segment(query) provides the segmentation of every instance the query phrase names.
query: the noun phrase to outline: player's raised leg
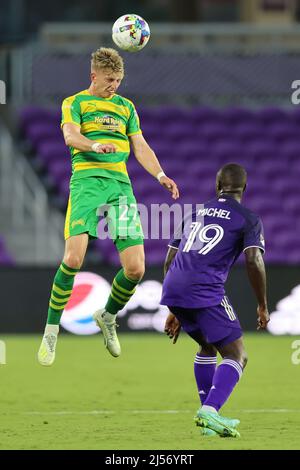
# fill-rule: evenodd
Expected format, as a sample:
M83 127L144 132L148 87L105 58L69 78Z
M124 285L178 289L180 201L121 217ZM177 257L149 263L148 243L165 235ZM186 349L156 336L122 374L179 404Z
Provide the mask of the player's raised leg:
M66 240L64 258L55 275L49 303L47 323L45 329L43 337L38 353L38 360L41 365L47 366L51 366L55 359L55 352L60 320L64 309L71 295L75 276L81 267L86 251L88 243L88 235L84 233L79 235L73 236Z
M144 248L142 244L129 247L120 252L120 258L122 267L115 277L113 281L110 295L104 309L98 310L93 316L96 322L101 329L104 337L105 346L114 357L118 357L121 353L121 349L116 330L116 317L119 310L123 309L134 293L137 285L143 277L145 269Z

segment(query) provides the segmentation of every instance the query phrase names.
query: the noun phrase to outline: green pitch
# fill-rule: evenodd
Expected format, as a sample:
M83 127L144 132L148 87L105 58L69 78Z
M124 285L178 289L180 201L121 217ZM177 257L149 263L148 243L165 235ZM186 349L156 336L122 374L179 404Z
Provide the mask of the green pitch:
M223 411L224 415L240 419L241 439L208 438L201 436L199 430L193 423L193 416L199 405L193 374L193 361L197 346L183 334L174 346L164 335L120 335L123 352L118 360L110 356L104 348L101 335L90 337L60 336L58 346L56 363L50 368L42 368L35 360L40 341L38 336L14 336L0 337L6 342L7 354L7 365L0 366L1 382L0 419L0 449L150 449L189 450L198 449L299 449L300 421L300 400L299 387L300 365L292 365L291 358L293 337L273 337L259 333L246 336L246 346L249 356L249 362L243 378Z

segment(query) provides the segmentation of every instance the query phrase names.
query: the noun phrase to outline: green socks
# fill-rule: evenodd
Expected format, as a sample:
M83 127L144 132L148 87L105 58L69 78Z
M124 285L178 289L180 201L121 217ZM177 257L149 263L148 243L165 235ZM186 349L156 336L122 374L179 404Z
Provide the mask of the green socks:
M68 267L65 263L62 262L55 276L49 304L47 324L55 325L59 325L63 311L71 295L75 276L79 270ZM126 277L123 268L117 273L113 281L111 292L105 307L106 311L112 314L116 315L119 310L123 309L134 293L139 280L131 280Z
M74 281L75 276L80 269L75 269L69 268L66 264L62 262L55 276L54 281L52 288L50 300L49 304L47 324L59 325L60 319L62 315L64 309L71 295L73 287Z
M112 314L115 314L125 306L132 296L134 294L136 286L139 282L139 280L133 280L129 279L125 276L123 268L117 273L114 279L112 285L112 289L109 297L105 307L106 311Z

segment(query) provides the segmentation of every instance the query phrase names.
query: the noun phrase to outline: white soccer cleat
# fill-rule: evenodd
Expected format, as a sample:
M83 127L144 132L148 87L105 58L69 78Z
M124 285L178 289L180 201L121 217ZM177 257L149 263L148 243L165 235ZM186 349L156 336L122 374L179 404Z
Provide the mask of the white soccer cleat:
M41 365L46 366L51 366L53 363L55 359L55 352L57 341L57 334L52 332L48 333L50 332L44 334L38 353L38 361Z
M98 326L101 330L103 334L105 347L106 347L112 356L117 357L121 355L121 349L119 341L116 332L116 315L111 314L104 309L100 309L93 314L93 318Z

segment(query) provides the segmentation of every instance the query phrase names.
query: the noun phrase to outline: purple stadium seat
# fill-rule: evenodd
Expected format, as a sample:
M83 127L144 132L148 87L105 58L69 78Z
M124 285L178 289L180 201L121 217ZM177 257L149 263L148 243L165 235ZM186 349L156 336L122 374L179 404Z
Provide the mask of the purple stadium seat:
M299 140L300 145L299 127L288 122L275 122L274 124L270 125L266 131L266 132L270 138L274 140L276 143L279 142L287 142L287 143L292 139Z
M172 147L168 142L164 141L165 140L161 138L153 139L153 138L147 143L149 143L151 147L157 155L159 159L161 159L166 160L170 158L170 154L172 154ZM128 160L131 160L131 156L130 159ZM134 158L133 156L132 161Z
M294 194L289 194L287 198L285 198L284 203L284 210L293 217L297 218L299 221L300 215L300 196L296 197L295 196Z
M225 124L221 123L203 123L202 125L198 126L197 131L198 136L206 142L214 142L217 140L227 139L231 132L232 132L230 127Z
M239 123L247 123L249 124L255 122L256 117L254 112L252 110L244 108L236 108L232 107L234 108L228 108L223 111L223 119L226 123L231 125L235 125Z
M285 202L290 196L294 199L296 195L295 191L299 184L299 180L297 176L288 171L282 173L280 172L272 177L271 185L272 189L272 194L279 198L283 198Z
M299 160L295 160L290 163L289 168L290 171L292 175L293 175L299 179L300 177L300 157Z
M214 108L204 107L195 107L190 109L189 116L191 123L198 124L202 124L210 122L216 123L217 122L222 122L222 112L219 110Z
M55 183L59 188L61 192L61 190L65 192L69 191L70 175L68 172L66 175L66 173L58 171L57 174ZM63 189L64 188L66 189Z
M63 160L68 166L68 162L71 167L71 158L70 153L68 149L64 144L58 143L51 141L45 141L39 145L38 151L37 155L40 161L44 162L45 165L47 165L49 161L56 160Z
M36 106L31 106L23 109L20 114L20 127L23 132L26 136L27 130L30 126L34 124L45 123L59 128L60 124L61 117L61 113L60 109L50 110L45 108L41 108Z
M287 166L286 162L279 159L267 159L268 158L265 159L259 163L259 170L260 174L264 176L264 178L268 180L271 178L276 178L280 175L283 179L289 172L289 170Z
M298 125L299 127L300 123L300 111L299 107L295 106L294 105L294 109L289 113L289 118L292 123Z
M254 122L253 123L245 122L238 122L236 126L232 129L233 136L243 143L250 141L254 139L262 139L262 141L265 137L265 132L263 128L258 124Z
M300 161L300 142L293 140L292 142L288 141L289 142L285 142L280 145L280 152L282 159L286 162L291 163L295 161L298 162Z
M161 129L160 125L156 122L151 122L153 121L146 123L142 124L142 131L144 136L146 140L150 142L153 139L160 139L161 137Z
M269 107L254 111L250 109L232 107L225 109L216 109L208 107L197 107L186 109L168 105L160 107L138 109L141 119L142 129L147 140L156 153L167 175L175 180L180 190L180 200L174 201L171 197L170 193L159 186L157 181L147 173L131 154L128 163L128 169L138 203L147 205L150 210L152 204L171 204L175 202L180 204L201 203L213 197L216 172L226 163L235 162L244 165L248 173L248 183L244 200L244 204L262 217L265 230L267 247L266 260L272 262L300 262L300 249L296 239L300 229L300 200L299 196L300 162L300 110L287 111L276 107ZM66 201L69 194L69 179L71 171L71 158L59 128L60 110L49 110L36 107L29 107L21 112L20 123L24 135L31 143L36 152L37 169L41 169L55 184L59 198ZM166 250L162 242L149 240L145 243L148 264L162 263ZM110 240L107 246L103 240L96 248L109 263L120 265L118 255Z
M195 140L188 140L187 142L183 143L176 144L176 152L180 157L183 162L190 162L191 160L195 161L204 160L207 158L209 151L209 146L204 142L199 140L193 139Z
M278 147L274 144L266 139L262 140L257 140L249 142L244 148L244 151L250 160L257 162L261 162L267 159L272 160L279 157L278 152Z
M235 141L229 138L228 139L224 139L211 144L211 151L214 156L220 163L224 164L230 162L234 162L238 160L243 155L244 151L243 146L238 143L234 142Z
M219 166L217 162L211 161L204 162L199 162L199 164L195 164L194 161L187 169L186 175L188 175L188 179L186 179L187 183L186 185L194 189L195 191L202 187L206 186L210 187L214 185L214 183Z
M11 255L7 253L0 253L0 265L7 266L11 266L15 265L15 262Z
M251 208L252 208L254 212L258 213L259 215L265 213L269 213L271 212L276 213L281 209L280 205L280 201L272 195L267 193L265 193L263 197L258 194L257 195L252 197L251 204Z
M176 142L176 146L180 142L186 142L190 140L194 140L198 132L197 128L187 121L185 122L171 122L165 125L163 133L163 139L167 139L171 144L173 146Z
M289 119L288 114L287 112L280 108L272 107L268 107L270 108L264 108L256 112L256 116L258 121L260 121L265 124L269 124L277 122L284 122Z
M48 167L49 171L52 176L56 181L62 178L66 179L71 177L71 169L67 163L62 160L53 160L49 162Z
M46 140L53 140L63 142L62 135L58 127L53 126L49 126L48 124L40 123L35 124L28 127L26 135L29 140L32 144L35 149L38 145Z
M183 119L186 115L186 114L183 108L180 108L176 106L166 105L153 110L154 114L157 116L159 116L159 120L164 123L166 124L168 120L169 121L177 121Z

